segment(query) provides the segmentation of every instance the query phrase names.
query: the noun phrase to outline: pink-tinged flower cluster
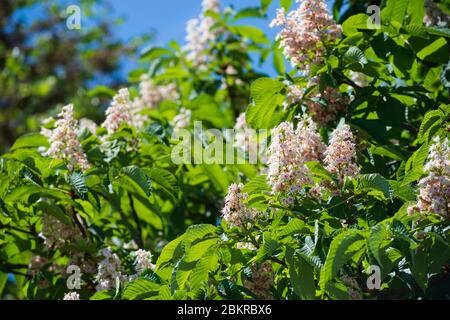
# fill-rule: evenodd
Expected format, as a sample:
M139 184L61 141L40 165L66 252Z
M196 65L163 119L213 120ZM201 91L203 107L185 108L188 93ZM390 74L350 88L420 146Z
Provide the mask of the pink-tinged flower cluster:
M242 156L247 158L251 161L257 161L258 159L263 163L267 162L266 155L266 143L267 138L264 131L258 133L247 124L246 117L246 113L241 113L236 120L234 128L234 145Z
M340 279L343 281L347 288L347 292L351 300L359 300L363 299L362 292L361 294L362 291L357 281L353 278L346 275L345 275Z
M58 248L62 248L68 243L73 243L78 240L82 236L80 230L74 226L69 225L65 224L56 218L52 215L48 214L44 214L42 217L42 229L39 235L44 241L45 246L52 249Z
M344 181L345 177L352 178L358 175L360 169L356 162L356 149L353 135L348 125L344 124L333 131L329 146L327 148L324 154L325 156L324 161L327 170L331 173L336 174L340 182Z
M69 292L64 295L63 300L80 300L80 297L78 293L74 292Z
M179 99L179 94L177 88L175 84L159 85L155 84L148 74L143 74L139 85L139 89L140 97L136 99L137 103L141 105L143 109L148 108L153 110L157 108L162 101L167 100L175 100Z
M313 120L306 114L300 120L295 131L293 125L287 122L283 122L272 131L272 141L269 150L269 156L268 163L269 167L268 174L268 179L273 193L277 193L281 192L287 196L282 201L287 205L291 205L294 201L294 197L301 191L304 186L313 184L309 170L305 163L312 161L320 161L326 147L317 131L317 127Z
M196 19L192 19L188 21L186 29L187 34L185 39L187 43L184 48L187 52L187 60L191 61L197 67L204 68L206 63L211 59L210 55L206 52L209 47L209 43L215 40L217 36L217 31L212 28L216 21L211 17L205 14L210 11L218 13L220 9L219 2L218 0L203 0L202 5L202 14Z
M338 118L338 114L345 109L348 103L348 99L340 93L339 89L330 87L328 87L322 92L318 92L314 95L310 97L314 100L309 100L305 103L307 107L309 113L313 118L314 120L322 125L326 125L330 122L334 121Z
M110 247L100 250L100 256L103 256L104 259L99 262L96 276L94 281L97 283L96 290L99 291L115 289L116 287L116 279L119 279L120 282L122 282L126 279L122 272L121 261L117 254L113 253Z
M442 28L448 28L450 25L450 15L449 15L445 13L431 0L426 0L425 3L425 15L423 21L425 25L425 26L430 27L436 26Z
M175 116L171 122L171 124L175 130L180 129L186 128L190 126L191 122L192 115L192 111L188 109L184 108L180 108L179 113Z
M137 273L140 274L146 270L150 269L151 270L155 270L155 266L152 262L152 256L151 252L141 249L138 250L134 252L135 259L134 263L134 267Z
M160 85L156 85L152 79L150 78L148 74L142 74L139 85L139 97L135 98L132 103L130 112L131 114L131 121L132 125L139 129L144 127L144 124L149 120L148 116L141 112L147 109L154 110L158 108L162 101L168 100L173 101L179 99L179 94L175 84Z
M283 104L284 109L286 109L290 106L299 103L303 98L304 93L304 89L294 84L287 86L286 98Z
M321 63L326 50L324 43L332 41L341 36L341 27L335 23L334 19L329 15L325 1L321 0L296 0L300 4L298 9L286 14L283 8L277 10L277 17L270 23L270 27L283 26L283 28L277 36L284 54L293 64L303 69L308 73L311 65Z
M65 161L69 170L72 171L79 167L82 170L87 170L90 166L82 147L77 137L78 123L74 118L73 105L68 105L62 108L62 112L58 115L59 119L55 123L55 128L50 131L46 130L42 132L49 137L50 147L47 154L57 159Z
M321 158L326 148L326 146L317 130L317 124L313 121L311 117L305 114L300 119L297 125L296 134L299 140L299 152L302 157L304 162L315 161L320 161Z
M119 90L118 94L114 97L112 103L106 111L106 120L103 122L102 127L106 128L109 135L114 134L119 128L123 123L130 124L131 122L131 105L128 88L124 88Z
M220 5L219 0L203 0L202 3L202 12L205 13L209 11L215 12L219 12L220 9Z
M81 132L84 130L88 130L91 134L95 135L96 133L97 128L97 124L93 121L87 118L81 118L79 122L79 131Z
M248 197L248 193L242 193L243 184L234 184L229 185L228 193L225 199L225 204L222 210L223 219L231 226L236 226L240 227L244 226L249 222L253 222L260 215L259 211L253 208L248 207L246 203Z
M246 121L246 115L245 113L241 113L236 120L236 121L234 128L235 132L236 130L235 139L235 146L245 149L249 144L250 137L249 136L246 131L249 128Z
M428 175L419 181L420 190L417 204L407 209L409 213L416 211L424 213L435 213L447 218L450 218L450 147L448 138L445 138L443 142L440 141L439 137L435 137L431 146L426 164L424 166L424 171Z
M273 299L272 295L270 291L274 284L274 270L269 262L265 261L259 265L254 263L251 267L252 275L252 280L244 280L244 286L255 294L258 299L267 300Z
M36 275L37 273L41 271L44 266L48 264L48 260L46 258L39 255L33 255L28 266L28 270L29 269L32 276Z

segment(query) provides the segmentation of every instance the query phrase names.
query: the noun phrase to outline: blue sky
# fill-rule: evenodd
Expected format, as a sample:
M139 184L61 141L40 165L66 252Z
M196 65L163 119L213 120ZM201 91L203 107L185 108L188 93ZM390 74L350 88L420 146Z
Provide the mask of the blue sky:
M151 45L163 45L168 43L169 41L174 40L181 44L184 44L186 22L190 19L197 17L201 11L201 0L113 0L109 0L115 16L124 17L125 19L124 23L116 28L116 35L126 41L135 36L155 30L157 34ZM279 0L274 0L268 11L268 19L242 19L238 24L249 24L257 26L264 30L270 40L276 36L276 30L271 29L267 26L275 15ZM221 8L231 5L237 10L247 7L254 7L259 5L260 0L221 0ZM270 60L262 69L267 73L274 74ZM125 68L129 70L135 66L135 63L129 62Z
M124 23L116 28L116 34L122 39L127 41L138 35L156 30L156 37L151 44L160 46L166 44L172 40L176 40L179 44L184 44L186 22L190 19L197 17L200 13L202 0L109 0L115 16L124 17L125 19ZM270 39L274 39L278 30L267 27L269 23L275 16L276 10L279 6L279 0L273 0L267 12L268 19L243 19L238 22L240 24L250 24L258 27L262 29ZM252 7L259 6L261 0L220 0L222 9L230 4L237 10L247 7ZM275 75L271 59L268 60L261 70L271 75ZM125 67L125 70L130 70L137 66L135 62L128 62ZM332 0L326 0L330 8Z
M123 38L127 38L146 32L153 30L157 30L156 44L164 44L171 40L175 40L179 42L184 42L186 22L190 19L197 17L201 10L201 0L109 0L115 15L124 16L126 19L125 23L117 28L118 35ZM260 0L221 0L221 8L231 5L236 9L240 9L245 7L258 6ZM268 28L268 21L261 19L249 19L245 22L251 22L274 35L275 31ZM278 0L274 0L268 12L269 18L273 18L277 6Z

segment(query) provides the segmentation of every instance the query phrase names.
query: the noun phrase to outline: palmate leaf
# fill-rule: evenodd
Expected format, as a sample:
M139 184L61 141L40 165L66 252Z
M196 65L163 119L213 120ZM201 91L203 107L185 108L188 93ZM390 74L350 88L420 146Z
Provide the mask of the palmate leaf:
M150 196L152 189L151 182L143 170L135 166L129 166L124 168L123 167L123 172L134 182L142 189L147 196Z
M86 185L85 178L84 174L80 172L74 172L69 175L69 183L74 191L81 199L86 200L87 200L88 194L88 189Z
M365 240L365 235L361 230L352 229L344 232L335 237L331 243L329 251L327 255L325 263L321 270L320 275L320 279L319 284L322 289L325 290L328 283L330 281L336 276L338 272L345 263L356 253L347 249L358 241Z

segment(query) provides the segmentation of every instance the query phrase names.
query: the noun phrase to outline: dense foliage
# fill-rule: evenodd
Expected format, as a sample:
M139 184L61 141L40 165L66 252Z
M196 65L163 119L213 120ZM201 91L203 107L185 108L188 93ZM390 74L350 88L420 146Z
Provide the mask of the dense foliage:
M449 99L450 75L449 55L450 33L444 7L420 0L388 0L381 3L381 26L371 25L365 1L358 2L356 15L336 0L334 18L328 14L323 0L281 1L277 17L270 25L280 31L273 44L260 29L240 23L243 18L264 18L271 1L262 0L259 6L236 11L220 8L218 1L204 0L201 16L189 22L186 46L172 42L166 47L153 47L142 53L141 61L149 66L132 72L130 87L115 93L102 125L74 119L74 105L65 106L57 118L44 123L41 132L23 135L0 159L0 292L22 298L71 299L385 299L450 298L450 220ZM182 143L179 138L186 132L194 132L187 142L218 161L211 163L189 149L183 162L173 160ZM279 75L273 79L254 70L254 59L262 61L271 58ZM74 274L70 266L79 266L82 280L79 288L68 288ZM235 137L217 135L206 129L233 129L239 130ZM225 161L225 149L231 145L239 151ZM251 152L256 144L260 162L251 163ZM380 288L368 285L368 279L376 279L379 271ZM194 131L199 120L202 131ZM260 129L255 137L249 129ZM268 130L267 142L262 128Z
M94 96L87 87L94 82L106 84L114 88L125 81L118 71L122 59L134 53L136 48L146 37L139 38L125 45L112 34L116 23L111 16L105 19L109 12L107 4L103 1L82 0L79 3L84 10L80 12L83 18L79 30L67 30L66 19L70 14L65 9L72 3L68 1L5 0L1 2L0 19L0 111L0 153L10 147L17 137L31 130L36 131L40 125L40 118L46 117L55 106L70 102L78 104L77 115L97 119L101 116L102 97Z

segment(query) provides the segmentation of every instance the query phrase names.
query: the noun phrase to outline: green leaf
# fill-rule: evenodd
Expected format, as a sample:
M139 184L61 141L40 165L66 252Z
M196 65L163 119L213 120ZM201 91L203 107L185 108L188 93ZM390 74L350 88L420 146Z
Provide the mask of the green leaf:
M226 174L220 165L216 164L202 164L201 167L202 169L212 182L213 184L216 188L218 190L224 194L227 192L229 184L228 178Z
M183 241L188 242L194 242L194 241L202 239L208 235L216 235L217 229L218 228L210 224L197 224L199 225L194 225L189 227L186 231Z
M412 250L411 257L412 257L411 272L412 275L421 289L425 292L427 288L428 284L428 264L427 249L423 245L419 245L415 250Z
M134 182L142 189L147 196L150 196L152 189L151 182L143 170L135 166L129 166L124 168L123 167L123 172Z
M198 262L195 267L191 275L190 279L190 283L193 291L196 291L204 287L208 279L209 274L210 270L214 270L217 266L218 258L217 251L213 250L204 255Z
M168 263L173 262L174 254L177 249L181 244L185 237L184 233L183 235L173 240L166 245L163 249L157 261L155 271L159 271L158 270L166 267Z
M343 32L346 36L350 36L351 34L359 32L358 31L358 29L367 29L368 21L369 17L365 14L360 13L360 14L353 15L347 19L346 19L342 25Z
M49 147L49 145L47 137L37 133L32 133L24 135L23 136L17 139L13 145L10 150L12 151L21 148L26 148L45 147Z
M315 286L313 268L300 256L296 255L293 249L287 246L286 251L286 259L288 266L291 284L295 293L303 300L311 300L315 298Z
M427 134L432 127L436 125L440 126L441 122L444 117L444 114L439 110L433 110L426 113L422 121L419 131L419 137L420 141L424 142L427 137L428 139L426 140L429 140L429 135L427 135Z
M144 48L141 53L141 55L139 61L142 62L151 61L162 56L173 56L173 52L165 48L159 47L149 46L151 47Z
M178 194L179 190L178 182L174 175L170 172L166 170L158 168L153 168L149 169L142 169L151 181L157 184L171 197L175 200L178 198Z
M87 94L87 96L91 98L94 97L99 97L103 96L108 98L112 98L115 96L116 92L116 91L107 86L99 85L101 86L97 86L94 88L89 90Z
M393 180L389 180L389 183L391 188L393 192L394 197L396 197L406 202L409 201L414 201L416 198L415 192L409 184L405 184L405 183Z
M386 22L397 21L401 24L403 21L405 17L408 6L409 0L388 0L387 3L386 7L382 10L381 17L382 21Z
M417 25L423 25L423 20L425 12L425 9L424 0L416 0L412 1L409 1L408 9L407 9L410 16L410 24Z
M321 270L319 283L321 288L325 289L328 282L332 280L337 274L340 269L352 256L355 252L347 249L352 245L358 241L364 240L365 236L361 231L353 229L344 232L335 237L331 243L330 248L327 255L325 263Z
M283 75L286 71L284 56L279 46L277 45L275 45L273 49L273 63L275 70L279 73L277 74Z
M281 245L279 242L273 239L267 239L263 244L258 251L257 255L251 261L256 262L261 260L272 255Z
M257 194L263 194L271 191L271 189L267 183L267 176L265 175L260 175L258 176L253 177L255 178L250 179L250 181L245 184L242 190L245 194L246 193L250 195Z
M286 13L291 8L293 1L294 0L280 0L280 6L285 9Z
M160 288L160 284L155 283L145 279L140 278L128 283L124 289L122 297L127 300L137 300L144 299L157 294Z
M386 198L391 198L392 194L389 183L384 177L377 173L375 174L364 174L359 176L357 180L357 190L361 191L374 190L382 192Z
M266 13L269 7L272 2L272 0L260 0L260 5L263 12Z
M42 181L38 175L33 171L27 167L23 167L21 170L21 176L34 184L38 186L42 186Z
M437 52L445 47L445 51L448 56L448 49L447 42L444 38L440 37L432 43L421 50L417 53L417 57L422 60L428 60L430 56Z
M284 97L281 93L285 86L284 84L276 80L268 78L261 78L252 83L251 88L251 95L254 101L254 104L249 106L246 113L246 120L254 129L269 129L273 127L277 124L278 118L275 114L276 108L283 103Z
M295 218L290 220L286 226L284 226L282 231L278 233L278 237L282 238L283 237L292 235L297 234L310 233L308 228L305 227L305 222L297 218Z
M41 201L37 203L36 208L37 210L41 210L44 213L50 214L52 215L60 221L67 225L73 225L72 221L70 218L58 205L54 204L48 204L47 202Z
M218 244L219 238L215 236L214 238L210 239L201 240L197 242L192 246L187 249L186 248L186 253L184 259L187 262L192 262L200 260L201 258L205 256L206 252L210 251L211 248L216 246Z
M104 290L102 291L96 292L92 297L91 295L90 300L113 300L114 298L114 293L111 291Z
M72 188L79 197L84 200L87 200L88 193L88 189L86 185L85 178L84 174L80 172L74 172L69 175L69 184L70 184Z
M431 35L443 36L444 37L450 38L450 29L448 28L432 27L429 27L425 28L426 32Z
M233 21L236 21L240 19L247 18L263 18L264 16L262 13L261 8L259 7L247 7L238 11L236 15L234 16Z
M361 51L358 47L352 46L347 51L344 55L344 61L348 64L353 64L357 63L361 65L362 69L368 63L367 59L363 51Z
M380 267L383 267L383 261L382 257L385 253L385 246L388 244L384 240L388 240L391 234L389 228L387 228L385 223L380 223L371 228L370 233L368 239L368 245L373 255L379 264Z
M258 44L270 44L270 42L263 31L260 29L256 27L252 26L229 26L229 28L231 32L239 35L244 38L249 39L254 42Z

